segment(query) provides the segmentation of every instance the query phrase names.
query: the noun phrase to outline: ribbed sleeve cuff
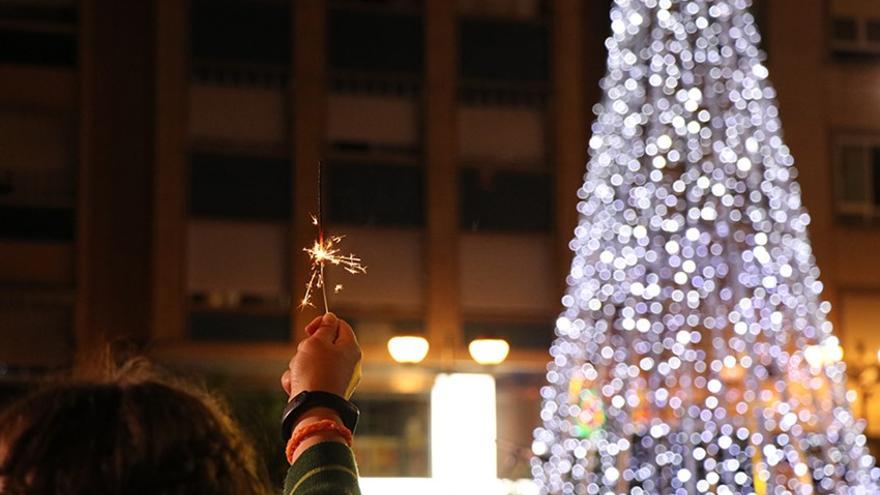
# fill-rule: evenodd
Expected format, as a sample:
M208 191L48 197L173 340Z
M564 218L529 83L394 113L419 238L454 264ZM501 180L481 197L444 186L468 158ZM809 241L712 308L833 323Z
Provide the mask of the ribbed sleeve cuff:
M284 495L320 495L327 494L350 495L360 495L358 484L358 472L351 449L341 442L321 442L309 448L301 454L289 469L285 480Z

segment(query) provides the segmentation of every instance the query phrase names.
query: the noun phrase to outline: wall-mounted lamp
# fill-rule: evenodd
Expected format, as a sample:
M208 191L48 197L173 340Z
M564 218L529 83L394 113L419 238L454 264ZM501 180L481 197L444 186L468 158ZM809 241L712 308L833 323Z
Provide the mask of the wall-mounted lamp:
M505 340L497 338L478 338L470 342L468 349L471 356L476 362L482 365L497 365L503 362L506 358L510 350L510 346Z
M389 353L396 362L408 364L415 364L420 362L425 359L429 349L429 343L425 338L417 336L396 336L389 339L387 346Z

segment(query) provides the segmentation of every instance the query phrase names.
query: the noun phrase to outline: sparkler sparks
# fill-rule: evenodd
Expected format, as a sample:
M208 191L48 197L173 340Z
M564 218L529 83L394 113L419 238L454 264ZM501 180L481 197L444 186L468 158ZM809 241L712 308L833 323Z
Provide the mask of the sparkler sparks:
M311 300L314 293L320 289L322 294L325 312L329 310L324 272L325 264L338 265L351 274L359 274L366 273L366 268L359 257L353 254L342 255L339 246L344 236L333 236L325 237L321 223L317 217L312 216L312 224L317 228L318 236L313 245L303 249L308 255L311 261L310 276L306 286L306 290L300 306L314 306ZM334 293L338 293L342 288L342 284L337 284L334 289Z

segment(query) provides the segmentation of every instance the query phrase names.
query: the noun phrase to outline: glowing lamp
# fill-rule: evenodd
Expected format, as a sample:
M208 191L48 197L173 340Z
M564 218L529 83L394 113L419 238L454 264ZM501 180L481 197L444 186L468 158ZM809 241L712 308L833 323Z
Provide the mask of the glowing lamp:
M815 369L820 369L824 367L838 362L843 359L843 348L838 343L837 339L832 337L824 344L807 346L804 351L804 357L810 366Z
M490 338L479 338L470 342L468 349L471 356L476 362L482 365L497 365L503 362L506 358L510 349L509 345L504 339Z
M413 364L421 362L427 355L429 348L429 343L425 338L416 336L396 336L389 339L387 346L389 353L396 362L400 363Z

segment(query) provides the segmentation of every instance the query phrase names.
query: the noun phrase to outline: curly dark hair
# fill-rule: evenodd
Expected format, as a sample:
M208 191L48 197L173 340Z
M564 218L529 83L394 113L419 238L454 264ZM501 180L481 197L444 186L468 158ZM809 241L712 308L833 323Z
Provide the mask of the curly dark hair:
M0 415L0 493L15 495L22 494L167 494L252 495L270 493L265 467L259 460L251 444L229 416L221 403L210 395L191 386L158 375L140 359L129 362L103 379L73 380L52 384L13 404Z

